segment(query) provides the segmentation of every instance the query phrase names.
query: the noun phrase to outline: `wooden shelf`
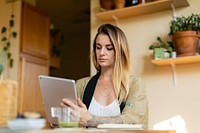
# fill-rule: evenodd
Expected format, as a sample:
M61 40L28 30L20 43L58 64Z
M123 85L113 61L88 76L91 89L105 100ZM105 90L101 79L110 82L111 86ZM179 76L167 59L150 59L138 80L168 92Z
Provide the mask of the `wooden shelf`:
M141 4L134 6L126 7L121 9L117 9L103 12L96 13L96 16L101 19L107 21L113 20L113 17L120 19L131 17L143 15L153 13L171 9L171 4L173 3L175 7L176 8L189 6L189 4L188 0L161 0L159 1L151 2L143 4Z
M200 56L199 55L197 56L192 56L182 57L172 58L166 59L152 60L151 62L156 65L162 66L163 65L171 65L172 63L175 64L183 64L196 63L200 63Z

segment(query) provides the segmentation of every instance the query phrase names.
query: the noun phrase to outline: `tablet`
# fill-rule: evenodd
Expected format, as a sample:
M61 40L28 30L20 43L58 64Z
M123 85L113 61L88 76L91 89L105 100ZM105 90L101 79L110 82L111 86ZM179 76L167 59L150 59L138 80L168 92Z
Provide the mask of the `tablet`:
M60 103L61 103L63 98L66 98L70 100L76 104L77 96L75 82L75 80L71 79L67 79L55 77L49 76L39 75L39 81L42 94L43 104L44 106L47 119L48 122L52 124L58 124L57 118L52 117L51 114L51 107L61 107Z

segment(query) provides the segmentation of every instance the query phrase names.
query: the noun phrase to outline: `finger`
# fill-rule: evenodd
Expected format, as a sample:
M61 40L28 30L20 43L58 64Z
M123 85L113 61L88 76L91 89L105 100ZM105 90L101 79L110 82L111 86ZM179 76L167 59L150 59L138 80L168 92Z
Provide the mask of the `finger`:
M77 102L80 108L81 107L86 109L87 108L85 104L80 100L80 97L79 99L78 97Z
M63 103L59 104L62 106L60 107L69 107L65 104Z
M80 120L79 122L80 126L86 126L86 124L87 122L81 119Z
M75 106L74 103L69 100L65 98L61 101L64 101L62 103L69 107L74 107Z

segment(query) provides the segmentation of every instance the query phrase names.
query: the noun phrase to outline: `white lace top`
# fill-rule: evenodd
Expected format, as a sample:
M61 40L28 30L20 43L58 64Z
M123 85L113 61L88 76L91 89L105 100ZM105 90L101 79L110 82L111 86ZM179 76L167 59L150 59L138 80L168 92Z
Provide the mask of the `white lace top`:
M118 101L119 100L114 100L113 102L106 106L104 106L97 102L94 97L93 97L90 104L89 109L89 111L92 115L97 116L118 116L120 113L120 107Z

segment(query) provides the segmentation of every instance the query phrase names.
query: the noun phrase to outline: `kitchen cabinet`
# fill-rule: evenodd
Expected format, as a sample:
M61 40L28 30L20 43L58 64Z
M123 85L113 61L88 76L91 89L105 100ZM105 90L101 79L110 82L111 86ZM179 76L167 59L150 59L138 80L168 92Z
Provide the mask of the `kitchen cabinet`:
M49 43L50 37L49 39L50 29L50 24L48 15L41 11L35 7L25 3L23 4L22 21L22 41L21 52L42 58L47 59L49 58Z
M28 4L24 2L22 4L21 27L21 38L20 49L19 72L18 74L19 80L18 79L19 84L19 91L18 108L18 112L19 114L23 114L25 112L36 112L40 113L44 118L45 116L45 111L43 106L42 97L41 91L39 85L38 75L49 75L49 52L50 30L50 19L48 15L34 6Z
M42 96L40 88L38 81L38 75L48 75L49 71L48 70L48 61L44 59L28 55L29 54L22 54L21 57L21 64L20 69L21 67L21 73L20 91L20 95L21 97L19 101L19 113L22 114L22 113L27 111L34 112L38 112L44 117L46 117L42 100Z
M100 19L105 21L109 21L114 19L116 18L120 19L143 15L153 13L168 10L172 9L171 4L173 4L175 8L184 7L189 6L189 4L188 0L160 0L158 1L157 1L141 4L133 6L127 7L120 9L111 10L102 12L96 13L96 16Z

